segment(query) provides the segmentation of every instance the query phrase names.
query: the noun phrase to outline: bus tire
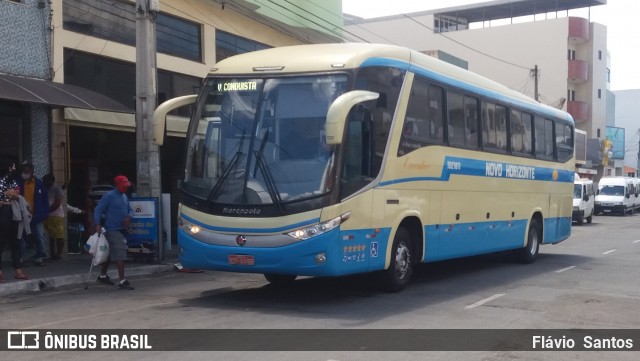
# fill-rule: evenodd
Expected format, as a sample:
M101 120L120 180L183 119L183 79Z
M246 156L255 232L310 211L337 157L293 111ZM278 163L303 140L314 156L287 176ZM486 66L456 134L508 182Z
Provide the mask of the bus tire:
M265 273L264 276L267 281L271 284L275 285L276 286L281 286L290 285L294 282L297 277L296 275L289 275L277 274Z
M384 291L392 293L402 291L408 284L413 271L412 248L411 236L407 229L403 228L399 228L396 232L391 250L391 254L389 268L384 271L381 275L381 286Z
M514 253L516 259L519 263L528 264L533 263L536 259L539 251L540 239L540 234L541 230L536 219L532 219L529 226L529 230L527 240L527 244L525 247L515 250Z
M591 215L590 216L586 218L588 224L591 224L593 219L593 214Z

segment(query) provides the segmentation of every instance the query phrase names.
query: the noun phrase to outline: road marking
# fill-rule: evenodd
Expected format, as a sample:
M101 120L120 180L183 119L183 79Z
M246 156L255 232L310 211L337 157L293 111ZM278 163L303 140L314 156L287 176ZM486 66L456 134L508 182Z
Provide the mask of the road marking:
M575 268L577 266L568 266L570 267L566 267L555 271L555 273L561 273L568 270Z
M609 250L605 252L602 253L603 255L607 255L616 251L616 249L613 249Z
M640 240L637 240L632 243L640 243Z
M507 294L496 294L492 296L477 302L471 305L466 306L464 309L472 309L476 307L480 306L486 303L506 295Z

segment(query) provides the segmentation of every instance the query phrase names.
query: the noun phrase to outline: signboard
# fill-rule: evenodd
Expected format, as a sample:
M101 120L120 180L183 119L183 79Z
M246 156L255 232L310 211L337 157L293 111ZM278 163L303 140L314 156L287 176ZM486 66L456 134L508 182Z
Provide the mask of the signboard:
M625 129L617 127L611 127L607 126L606 129L606 137L612 144L612 154L611 159L624 159L625 151Z
M158 226L159 222L158 215L158 202L157 198L149 197L134 197L129 200L130 206L133 211L133 218L131 222L130 230L127 238L129 246L140 244L144 242L151 242L156 243L158 240Z

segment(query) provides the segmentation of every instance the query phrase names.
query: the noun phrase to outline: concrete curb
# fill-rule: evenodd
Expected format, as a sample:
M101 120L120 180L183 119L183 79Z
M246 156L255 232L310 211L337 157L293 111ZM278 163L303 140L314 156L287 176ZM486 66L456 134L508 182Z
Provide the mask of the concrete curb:
M43 291L53 289L64 286L85 284L83 283L87 282L88 268L86 273L74 274L40 278L23 281L0 284L0 296L5 296L19 293ZM147 265L142 266L127 268L126 273L127 276L134 276L147 275L174 270L174 263L169 264ZM95 266L91 276L98 275L97 271ZM95 284L95 279L92 278L88 284ZM112 274L113 270L108 273Z

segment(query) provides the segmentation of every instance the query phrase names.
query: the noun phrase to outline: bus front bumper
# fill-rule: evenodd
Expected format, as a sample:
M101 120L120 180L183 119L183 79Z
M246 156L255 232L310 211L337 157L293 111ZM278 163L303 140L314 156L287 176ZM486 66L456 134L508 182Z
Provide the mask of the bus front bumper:
M284 246L262 248L258 247L226 246L205 243L195 239L179 228L178 233L178 243L181 248L179 258L183 267L191 269L201 269L248 273L267 273L306 276L336 276L367 271L367 264L361 264L362 269L355 269L351 267L344 267L342 250L335 246L340 233L337 229L315 237Z

